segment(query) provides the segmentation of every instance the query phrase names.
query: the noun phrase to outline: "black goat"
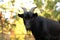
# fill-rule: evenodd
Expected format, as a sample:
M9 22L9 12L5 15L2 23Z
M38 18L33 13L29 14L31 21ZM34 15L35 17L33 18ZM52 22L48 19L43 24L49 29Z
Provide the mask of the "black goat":
M23 18L23 20L27 30L31 30L33 35L34 35L35 39L38 40L60 40L60 24L57 22L43 17L36 15L38 14L33 12L36 7L34 8L32 8L31 11L27 12L26 9L27 8L21 8L24 10L24 14L18 14L19 17Z

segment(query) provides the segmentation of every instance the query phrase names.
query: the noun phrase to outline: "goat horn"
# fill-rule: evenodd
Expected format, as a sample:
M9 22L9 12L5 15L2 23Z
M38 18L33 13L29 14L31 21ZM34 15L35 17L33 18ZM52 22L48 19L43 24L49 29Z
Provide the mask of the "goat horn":
M33 13L35 8L36 8L38 7L35 7L31 8L29 12L32 12Z
M24 11L25 14L27 12L26 8L22 7L22 8Z

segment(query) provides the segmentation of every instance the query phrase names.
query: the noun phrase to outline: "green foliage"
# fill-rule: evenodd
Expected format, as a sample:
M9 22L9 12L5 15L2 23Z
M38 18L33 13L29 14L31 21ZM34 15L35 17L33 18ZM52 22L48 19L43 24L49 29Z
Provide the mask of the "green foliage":
M52 14L56 19L57 17L60 13L60 12L54 11Z
M52 16L50 14L46 13L44 15L46 18L50 18Z
M55 0L55 2L60 2L60 0Z
M56 8L55 6L57 2L60 2L60 0L55 0L54 2L53 0L44 0L44 5L43 5L42 0L40 0L38 1L38 0L34 0L35 4L37 5L37 7L42 8L44 7L45 4L45 8L43 9L44 10L42 14L44 15L44 17L46 17L46 18L51 18L53 16L53 18L52 19L56 18L56 20L59 14L60 14L60 12L58 12L55 10ZM39 9L40 10L40 9ZM48 9L49 9L49 10ZM48 10L48 11L47 10ZM47 12L46 12L47 11Z
M56 3L52 1L48 0L47 2L46 9L48 9L52 10L54 7Z
M43 5L42 0L34 0L34 3L38 6L36 7L40 7L39 8Z

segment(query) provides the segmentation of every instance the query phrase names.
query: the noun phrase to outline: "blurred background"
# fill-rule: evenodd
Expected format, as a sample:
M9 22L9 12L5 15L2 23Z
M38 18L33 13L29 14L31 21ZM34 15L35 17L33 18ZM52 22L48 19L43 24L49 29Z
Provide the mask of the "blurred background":
M18 17L18 13L21 14L23 13L23 11L21 7L23 7L27 8L28 12L30 8L31 9L33 7L37 7L34 12L37 12L38 14L38 16L42 16L56 21L60 20L60 0L0 0L0 40L35 40L33 34L32 36L32 32L30 31L27 32L25 28L25 25L23 23L23 19Z

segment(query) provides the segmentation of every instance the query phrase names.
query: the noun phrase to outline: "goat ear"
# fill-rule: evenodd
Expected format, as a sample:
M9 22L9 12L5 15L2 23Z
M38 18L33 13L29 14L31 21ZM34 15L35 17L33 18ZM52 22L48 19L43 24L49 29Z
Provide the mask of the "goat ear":
M32 15L35 17L37 17L39 15L36 13Z
M18 14L19 17L23 18L24 17L23 14Z

